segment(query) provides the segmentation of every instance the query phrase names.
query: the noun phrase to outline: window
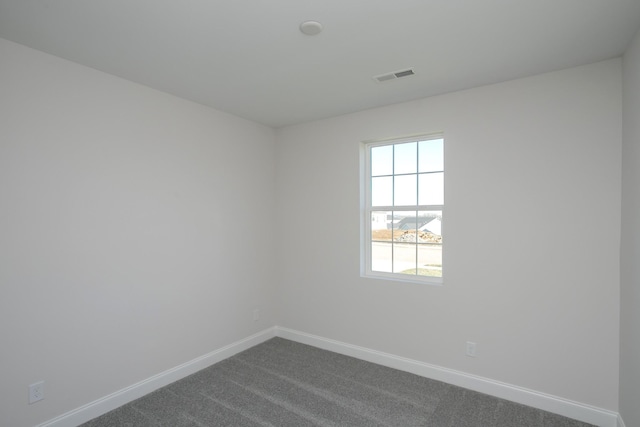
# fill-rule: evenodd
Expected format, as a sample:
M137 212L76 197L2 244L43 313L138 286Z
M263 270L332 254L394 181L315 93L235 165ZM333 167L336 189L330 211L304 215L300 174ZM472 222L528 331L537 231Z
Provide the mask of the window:
M442 232L444 201L444 140L442 135L431 135L417 138L365 144L364 211L364 272L366 276L442 284Z

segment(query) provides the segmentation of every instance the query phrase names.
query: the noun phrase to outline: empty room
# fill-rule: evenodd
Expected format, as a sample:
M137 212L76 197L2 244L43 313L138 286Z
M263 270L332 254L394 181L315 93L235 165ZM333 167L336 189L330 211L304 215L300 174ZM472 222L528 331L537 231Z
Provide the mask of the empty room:
M640 427L640 0L324 0L184 0L0 0L0 427L225 426Z

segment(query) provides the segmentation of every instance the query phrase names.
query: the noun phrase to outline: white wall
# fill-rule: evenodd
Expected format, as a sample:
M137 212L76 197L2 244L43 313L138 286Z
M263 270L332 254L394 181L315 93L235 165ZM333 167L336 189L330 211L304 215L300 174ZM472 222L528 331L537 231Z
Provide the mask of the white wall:
M274 130L146 88L0 39L0 284L0 425L16 427L34 425L274 325L273 310L274 278L272 242L274 200ZM27 406L27 385L44 379L46 400ZM261 308L261 321L253 323L252 308Z
M620 371L620 412L627 426L640 426L640 406L638 405L640 393L640 265L638 261L640 257L640 194L640 33L638 33L623 59L623 119L622 170L622 231L621 254L621 348Z
M277 141L277 177L279 240L279 325L317 335L485 377L615 411L618 406L621 105L621 60L614 60L281 129ZM446 143L445 284L441 287L360 278L359 261L360 242L359 157L360 141L443 131ZM464 354L467 339L478 343L478 358L468 358ZM315 227L317 217L330 218L329 227Z
M278 325L459 370L612 410L618 410L620 238L621 64L616 60L280 129L276 146L273 130L0 39L0 424L19 427L36 424L273 325ZM438 131L446 133L447 196L444 287L423 286L360 278L358 265L360 240L359 141ZM638 322L638 273L635 261L638 205L638 93L639 45L638 39L625 57L625 127L622 283L621 410L629 426L638 423ZM47 399L32 406L26 404L26 385L45 379ZM464 341L478 342L478 358L464 357ZM253 323L251 310L261 308L261 322ZM318 217L330 219L329 226L316 227Z

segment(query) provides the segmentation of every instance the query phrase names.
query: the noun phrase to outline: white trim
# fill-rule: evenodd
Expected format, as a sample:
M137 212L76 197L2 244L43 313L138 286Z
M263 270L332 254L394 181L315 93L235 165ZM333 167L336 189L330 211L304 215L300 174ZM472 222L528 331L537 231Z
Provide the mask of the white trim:
M74 427L119 407L160 388L219 362L276 336L276 327L272 327L265 330L199 357L108 395L43 423L36 427Z
M626 426L623 420L621 415L619 414L618 413L617 420L617 427L626 427Z
M397 137L391 137L379 139L371 139L362 141L363 144L371 146L375 146L388 145L391 143L404 143L420 141L427 141L439 139L443 139L445 131L435 131L437 132L421 133L413 134Z
M509 384L414 360L302 332L282 327L276 327L276 335L283 338L386 366L487 394L557 414L602 427L624 427L621 417L615 412Z
M36 427L74 427L130 402L149 393L250 348L276 336L386 366L473 390L603 427L626 427L621 417L618 413L547 394L450 369L326 338L282 327L275 326L158 374L40 424Z

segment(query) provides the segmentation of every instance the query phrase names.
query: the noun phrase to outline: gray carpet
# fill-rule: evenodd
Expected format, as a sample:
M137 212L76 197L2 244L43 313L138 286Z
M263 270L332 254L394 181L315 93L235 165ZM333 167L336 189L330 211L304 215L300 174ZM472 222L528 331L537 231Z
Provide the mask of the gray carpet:
M415 375L279 338L274 338L88 422L82 427L133 426L137 427L156 426L178 427L189 426L238 426L243 427L272 426L276 427L333 426L375 427L380 426L487 427L586 427L590 425L546 412Z

